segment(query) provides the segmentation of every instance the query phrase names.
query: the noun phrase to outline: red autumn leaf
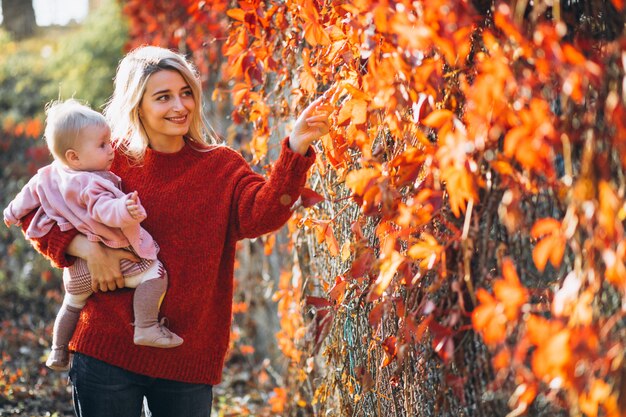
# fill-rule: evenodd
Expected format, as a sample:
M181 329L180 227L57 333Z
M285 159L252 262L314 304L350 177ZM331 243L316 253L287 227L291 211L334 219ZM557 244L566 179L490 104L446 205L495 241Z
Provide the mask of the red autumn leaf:
M374 251L368 247L360 251L355 258L350 269L348 273L352 278L359 278L365 275L370 272L375 259Z
M311 296L307 296L306 299L306 304L314 307L318 309L323 308L331 307L332 303L327 299L323 297Z
M381 322L385 309L386 304L384 301L376 304L369 313L368 316L369 323L372 328L375 329L378 327Z
M303 207L307 208L312 206L326 199L323 196L316 192L308 188L304 187L300 189L301 202Z
M454 351L454 342L452 338L453 332L449 327L442 325L433 319L428 326L429 330L432 336L432 346L435 352L447 363L452 359Z

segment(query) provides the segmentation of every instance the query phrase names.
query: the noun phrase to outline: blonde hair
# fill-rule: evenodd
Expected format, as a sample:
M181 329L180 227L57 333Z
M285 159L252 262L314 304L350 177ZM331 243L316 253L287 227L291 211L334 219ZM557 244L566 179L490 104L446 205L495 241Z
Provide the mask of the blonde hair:
M112 128L112 141L118 149L135 161L141 161L149 144L149 140L139 118L139 110L149 77L154 73L164 70L170 70L177 71L184 79L189 86L196 105L192 114L190 128L185 138L202 148L215 141L208 134L209 128L204 116L202 98L201 85L196 68L181 55L168 49L154 46L143 46L135 49L129 53L120 61L114 81L114 93L104 108L104 114Z
M48 147L54 158L64 163L67 163L65 156L66 151L76 146L76 142L79 136L81 129L88 126L108 126L107 122L104 116L86 105L74 99L69 99L65 101L56 100L51 102L46 105L46 126L44 132L44 137Z

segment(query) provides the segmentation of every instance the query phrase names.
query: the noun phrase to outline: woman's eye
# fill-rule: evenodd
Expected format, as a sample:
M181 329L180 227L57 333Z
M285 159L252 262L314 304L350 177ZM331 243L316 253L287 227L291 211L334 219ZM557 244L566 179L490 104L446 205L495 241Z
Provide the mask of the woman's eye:
M192 92L189 89L188 91L184 91L182 94L183 96L188 97L193 96Z
M157 96L157 101L165 101L169 98L168 97L167 95Z

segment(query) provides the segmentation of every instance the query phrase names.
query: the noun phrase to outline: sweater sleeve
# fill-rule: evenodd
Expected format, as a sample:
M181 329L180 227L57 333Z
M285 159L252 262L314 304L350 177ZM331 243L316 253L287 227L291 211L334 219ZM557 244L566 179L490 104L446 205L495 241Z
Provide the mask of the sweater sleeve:
M32 238L30 241L33 247L51 262L54 267L61 268L70 266L74 263L76 258L66 254L66 249L79 232L73 228L63 232L56 223L51 230L45 235L39 238ZM33 210L22 219L21 227L23 232L27 230L37 210Z
M233 200L232 214L235 218L237 239L253 238L280 228L291 216L291 207L299 197L306 180L306 173L315 160L315 154L311 147L304 156L290 150L287 137L282 142L281 152L267 180L263 177L253 172L245 161L236 170L234 177L236 182Z
M40 206L40 200L36 190L36 184L38 180L38 174L36 174L20 191L14 199L9 204L5 209L3 213L5 225L9 226L16 225L21 227L21 221L24 216Z

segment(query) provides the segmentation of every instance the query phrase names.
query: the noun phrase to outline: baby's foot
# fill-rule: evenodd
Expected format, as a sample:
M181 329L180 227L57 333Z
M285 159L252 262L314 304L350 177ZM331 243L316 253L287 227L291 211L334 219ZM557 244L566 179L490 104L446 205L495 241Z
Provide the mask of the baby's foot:
M170 348L178 346L183 343L183 339L171 331L160 323L157 323L151 326L143 328L135 327L134 338L134 343L138 345L166 348Z
M70 354L67 348L64 346L57 347L53 346L49 355L46 361L46 366L56 371L65 371L69 369L69 360Z

